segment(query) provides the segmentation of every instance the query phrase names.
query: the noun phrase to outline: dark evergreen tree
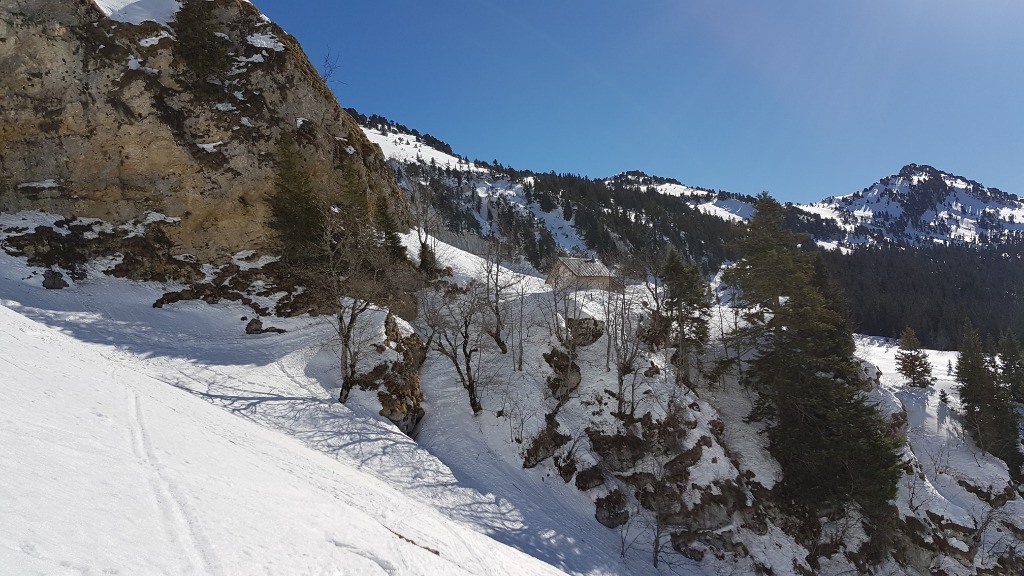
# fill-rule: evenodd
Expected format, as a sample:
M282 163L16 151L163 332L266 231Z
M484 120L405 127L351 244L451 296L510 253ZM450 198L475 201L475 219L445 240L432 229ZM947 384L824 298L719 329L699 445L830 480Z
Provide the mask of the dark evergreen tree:
M1014 409L1009 390L1000 384L1000 376L993 368L994 364L984 352L980 338L969 320L965 323L963 341L957 358L956 375L966 428L981 449L1003 460L1008 465L1011 476L1019 481L1022 473L1021 469L1024 459L1020 447L1019 418Z
M203 0L184 0L176 16L173 26L176 36L174 47L174 57L184 64L194 80L206 84L211 77L220 77L226 74L231 63L227 42L216 35L217 23L213 8L216 4Z
M896 338L906 325L913 327L923 346L934 349L955 350L960 339L960 331L964 318L971 318L973 324L983 335L1011 332L1019 339L1024 337L1024 287L1024 248L1018 245L1002 247L998 250L982 250L966 247L916 247L912 250L902 246L857 249L845 255L837 251L822 252L830 273L847 295L856 331Z
M381 203L376 210L376 220L377 228L382 238L382 242L390 259L397 261L407 261L407 250L397 232L397 226L386 204Z
M825 297L827 284L815 255L799 250L801 237L783 229L783 208L766 194L758 197L756 216L750 221L738 245L742 259L725 277L739 290L750 311L747 316L760 328L753 333L758 351L745 377L758 390L760 398L753 417L767 420L771 451L784 470L781 492L788 500L809 508L815 514L856 502L870 518L888 513L900 473L899 440L891 433L884 419L861 395L863 385L854 356L854 340L838 303Z
M999 346L999 355L1002 385L1007 389L1013 401L1024 404L1024 358L1019 341L1012 333L1008 332L1001 335Z
M291 133L286 132L281 137L277 150L274 189L267 199L270 210L268 225L274 231L279 249L286 260L293 263L308 263L322 258L324 254L325 215L312 187L312 181L302 162L301 154Z
M690 385L692 362L694 356L702 352L708 343L709 335L709 321L711 313L711 298L709 286L696 265L685 263L676 249L669 247L666 261L661 274L666 291L665 310L674 326L676 352L673 359L677 369L677 383Z
M899 350L896 354L897 371L904 377L910 386L919 387L926 387L935 383L935 379L932 375L932 367L926 352L922 348L913 329L907 326L903 332L900 339Z

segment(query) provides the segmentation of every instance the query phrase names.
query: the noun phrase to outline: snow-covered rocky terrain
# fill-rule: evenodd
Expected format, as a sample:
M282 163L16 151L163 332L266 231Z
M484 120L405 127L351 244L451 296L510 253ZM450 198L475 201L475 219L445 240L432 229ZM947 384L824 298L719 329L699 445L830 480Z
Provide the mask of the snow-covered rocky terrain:
M537 278L502 272L521 281L523 369L485 340L479 341L483 410L475 416L447 358L431 353L422 372L425 415L414 441L380 415L376 394L354 391L346 405L337 403L337 356L330 323L319 317L263 318L286 333L246 335L244 327L253 310L239 304L184 301L154 309L153 302L180 285L113 279L102 274L114 261L94 261L85 277L60 290L43 289L44 273L20 258L0 253L0 333L4 400L0 480L6 498L0 512L0 566L14 566L15 573L380 574L592 574L851 573L863 538L855 525L833 526L837 547L807 547L764 508L761 494L778 483L779 473L756 423L744 421L752 406L751 393L731 379L683 389L667 378L668 351L646 353L632 381L638 410L657 423L676 413L687 423L678 448L687 461L688 488L678 501L699 527L690 540L669 540L643 508L628 503L628 521L610 529L601 525L602 504L615 490L629 494L629 476L668 465L656 457L609 447L619 423L606 390L616 387L615 373L607 371L607 334L578 348L579 383L565 395L552 387L552 289ZM951 378L941 376L936 389L906 389L893 375L893 343L862 337L858 353L883 371L872 397L907 432L906 469L895 505L918 539L913 558L890 559L882 565L891 574L999 574L998 559L1024 546L1024 503L1008 482L1006 466L976 449L960 428L954 409L938 402L938 389L952 390ZM438 255L460 284L484 280L485 260L439 242ZM608 322L606 292L585 290L574 296L577 318ZM35 212L2 216L5 236L60 219ZM383 347L363 360L367 369L390 353L380 312L366 327ZM736 317L724 306L712 314L720 330ZM654 538L663 538L660 569L650 566ZM933 365L942 368L952 354L934 352ZM425 329L418 323L399 323L402 332ZM263 263L240 253L236 262Z
M550 232L554 240L561 249L569 251L586 251L586 245L577 231L572 219L565 220L562 210L543 211L538 204L526 199L525 188L533 184L529 177L517 180L483 166L436 149L415 135L401 132L383 131L379 128L362 127L364 132L370 141L379 146L385 155L399 170L417 165L426 165L463 173L458 187L466 189L479 204L479 208L473 211L473 215L480 227L483 236L498 232L485 215L491 210L491 203L503 203ZM405 183L408 187L408 177Z

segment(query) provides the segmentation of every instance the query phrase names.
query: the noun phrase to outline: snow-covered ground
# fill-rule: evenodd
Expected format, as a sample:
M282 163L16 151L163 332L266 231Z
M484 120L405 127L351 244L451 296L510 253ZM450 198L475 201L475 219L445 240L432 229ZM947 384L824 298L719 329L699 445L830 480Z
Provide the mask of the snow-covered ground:
M88 278L60 291L42 289L42 271L0 251L0 443L0 501L0 566L14 566L14 573L120 573L479 574L651 574L649 532L640 522L612 531L594 521L594 500L611 486L582 491L563 481L550 460L524 471L522 454L553 405L545 379L552 372L540 355L555 343L543 318L551 293L539 278L523 277L529 320L524 370L508 370L509 357L484 346L481 376L484 411L475 417L446 357L433 353L422 370L426 414L415 442L379 415L376 393L354 391L346 405L337 404L337 358L329 324L317 318L263 319L288 331L282 334L245 335L244 327L253 310L231 303L180 302L156 310L151 304L172 286L108 278L94 266ZM950 409L938 402L938 390L953 387L944 369L952 353L931 353L939 380L935 389L906 389L894 374L894 343L865 337L858 340L858 354L882 368L881 386L872 393L886 413L906 412L908 424L907 464L915 473L904 476L896 505L903 515L935 520L944 545L966 548L967 565L983 566L1008 545L1015 545L991 518L1024 528L1024 507L1017 496L994 508L978 494L1006 494L1006 466L974 448ZM689 471L694 490L684 495L688 503L742 477L769 490L780 479L778 466L767 452L757 423L743 422L752 405L751 392L729 381L695 391L680 389L665 375L639 379L642 410L660 418L673 394L696 424L686 442L709 442ZM557 414L581 470L598 462L584 429L615 426L605 395L617 383L605 366L604 336L578 354L583 383ZM808 551L772 523L760 534L735 517L715 529L742 544L755 562L772 567L803 565ZM744 559L690 561L676 554L665 574L710 574L753 567ZM438 255L461 284L482 275L483 260L440 243ZM0 217L0 230L53 223L57 216L29 213ZM600 295L583 295L583 317L605 318ZM971 573L948 554L937 553L934 562L952 574ZM668 374L668 351L644 359ZM714 310L717 324L728 325L731 309ZM850 567L839 558L823 573L840 573ZM720 439L709 431L718 418L727 423Z
M902 477L896 504L902 517L941 519L948 526L946 533L948 544L970 558L970 562L959 562L946 554L936 554L932 569L944 569L948 574L971 574L970 568L990 567L994 557L1014 548L1018 556L1024 552L1024 542L1008 535L1000 521L1014 527L1018 536L1024 529L1024 499L1017 495L1008 480L1008 469L1004 462L978 449L964 429L957 411L959 407L955 378L949 367L956 365L956 352L927 351L936 381L934 385L924 388L908 387L895 368L898 342L888 339L863 336L857 338L857 355L880 369L881 396L888 394L898 401L897 407L905 412L907 423L907 441L904 457L915 472ZM948 395L948 404L939 400L942 391ZM1009 501L995 506L1003 497Z
M147 374L146 360L118 345L115 333L111 343L82 342L63 330L15 312L21 305L5 298L0 308L0 364L3 396L0 481L0 571L9 574L367 574L553 574L558 571L469 529L346 462L311 449L295 439L249 422ZM255 403L275 401L257 396L238 400Z
M245 307L189 302L158 310L150 306L166 287L112 279L96 274L59 292L42 289L40 271L0 252L0 434L0 572L15 574L555 574L559 570L495 540L550 550L551 560L580 572L603 573L604 554L580 562L589 547L561 536L555 520L542 529L522 520L523 514L505 499L467 486L451 469L369 409L338 405L329 364L332 353L321 348L330 328L314 319L273 320L290 331L282 335L247 336L238 317L253 314ZM35 213L32 224L46 219Z
M654 187L658 193L687 199L690 204L706 214L718 217L724 220L738 222L749 220L756 212L751 204L737 199L719 199L716 193L690 187L682 184L666 183Z

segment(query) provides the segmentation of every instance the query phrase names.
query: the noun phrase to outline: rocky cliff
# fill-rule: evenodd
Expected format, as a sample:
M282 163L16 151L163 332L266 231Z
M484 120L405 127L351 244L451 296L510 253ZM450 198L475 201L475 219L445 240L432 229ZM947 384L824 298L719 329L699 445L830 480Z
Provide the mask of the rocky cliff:
M400 221L408 210L378 147L369 142L352 118L344 112L297 42L247 2L239 0L211 0L212 25L228 56L229 68L210 78L196 79L177 55L175 26L151 22L136 25L108 18L91 0L0 0L0 211L39 209L68 216L91 217L118 223L144 219L152 211L182 220L167 231L177 250L213 261L243 249L268 249L265 199L273 186L276 150L282 133L292 131L319 192L329 196L337 191L342 168L352 164L375 202L386 202Z

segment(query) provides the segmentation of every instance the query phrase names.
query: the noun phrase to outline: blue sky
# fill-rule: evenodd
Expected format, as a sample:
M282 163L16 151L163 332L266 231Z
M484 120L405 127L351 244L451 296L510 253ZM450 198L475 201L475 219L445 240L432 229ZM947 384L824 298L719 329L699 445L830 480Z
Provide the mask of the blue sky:
M333 87L343 105L382 115L443 139L463 155L541 171L574 172L598 178L633 168L678 179L687 184L752 194L765 190L786 201L809 201L859 190L910 163L928 164L1024 196L1024 5L1020 0L889 0L825 1L639 0L632 2L597 0L442 0L435 2L407 0L254 0L263 11L298 38L316 65L328 47L340 60Z

